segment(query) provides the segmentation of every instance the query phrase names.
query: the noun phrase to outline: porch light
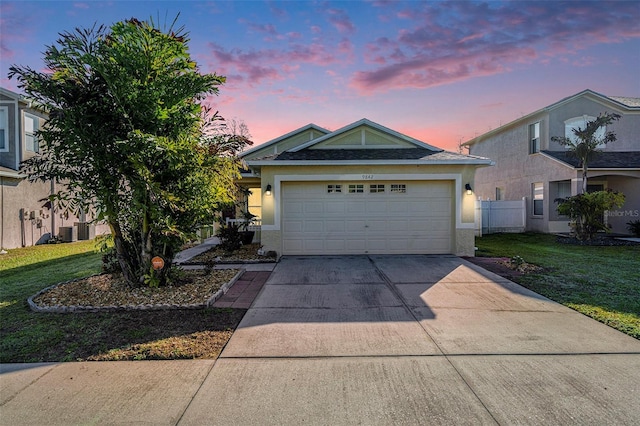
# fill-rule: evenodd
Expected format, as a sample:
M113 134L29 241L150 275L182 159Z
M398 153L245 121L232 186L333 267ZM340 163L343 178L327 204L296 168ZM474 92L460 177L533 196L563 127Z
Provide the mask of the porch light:
M466 194L468 195L472 195L473 192L472 189L471 185L468 183L465 184Z
M272 188L270 184L269 183L266 187L265 191L265 195L267 196L271 196L272 192Z

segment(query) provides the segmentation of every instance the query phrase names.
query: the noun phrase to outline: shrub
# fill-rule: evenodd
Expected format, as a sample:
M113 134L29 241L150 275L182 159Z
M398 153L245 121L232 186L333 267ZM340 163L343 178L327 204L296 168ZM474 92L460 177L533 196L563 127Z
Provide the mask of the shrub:
M242 246L242 237L239 231L239 227L237 225L229 224L222 224L216 234L220 240L219 247L224 250L228 252L232 252L238 249Z
M640 220L637 220L633 221L627 222L627 228L634 236L639 237L640 237Z
M598 231L610 231L604 222L604 212L616 207L620 207L624 204L625 198L624 194L610 190L580 194L562 199L555 199L559 203L557 210L559 214L569 216L572 230L578 240L591 240Z

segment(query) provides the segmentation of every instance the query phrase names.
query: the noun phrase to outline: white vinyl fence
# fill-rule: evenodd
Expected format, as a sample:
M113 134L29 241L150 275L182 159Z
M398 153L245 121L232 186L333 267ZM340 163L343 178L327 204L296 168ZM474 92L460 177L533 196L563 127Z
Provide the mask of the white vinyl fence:
M483 234L500 233L517 233L524 232L526 227L526 198L521 200L511 201L498 201L484 200L486 201L477 200L475 207L476 236L482 236Z

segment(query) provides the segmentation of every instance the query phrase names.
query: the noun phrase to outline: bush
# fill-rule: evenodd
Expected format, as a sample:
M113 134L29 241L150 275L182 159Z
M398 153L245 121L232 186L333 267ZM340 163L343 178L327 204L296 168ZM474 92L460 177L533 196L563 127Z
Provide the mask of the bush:
M634 236L639 237L640 237L640 220L637 220L633 221L627 222L627 228Z
M224 224L220 226L220 227L216 235L220 240L219 247L227 252L232 252L238 249L242 246L242 237L239 231L239 227L237 225L229 224L230 225Z
M624 194L610 190L579 194L574 196L555 200L559 203L557 210L559 214L569 216L573 233L578 240L591 240L598 231L610 231L604 222L604 213L609 210L620 207L624 204L625 198Z

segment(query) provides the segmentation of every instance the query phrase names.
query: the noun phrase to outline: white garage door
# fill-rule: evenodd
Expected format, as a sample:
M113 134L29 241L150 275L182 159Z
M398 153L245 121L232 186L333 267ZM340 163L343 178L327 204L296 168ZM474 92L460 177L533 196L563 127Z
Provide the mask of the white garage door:
M452 252L453 232L452 228L453 208L452 194L453 184L449 181L367 182L285 182L282 186L282 224L283 254L444 254Z

